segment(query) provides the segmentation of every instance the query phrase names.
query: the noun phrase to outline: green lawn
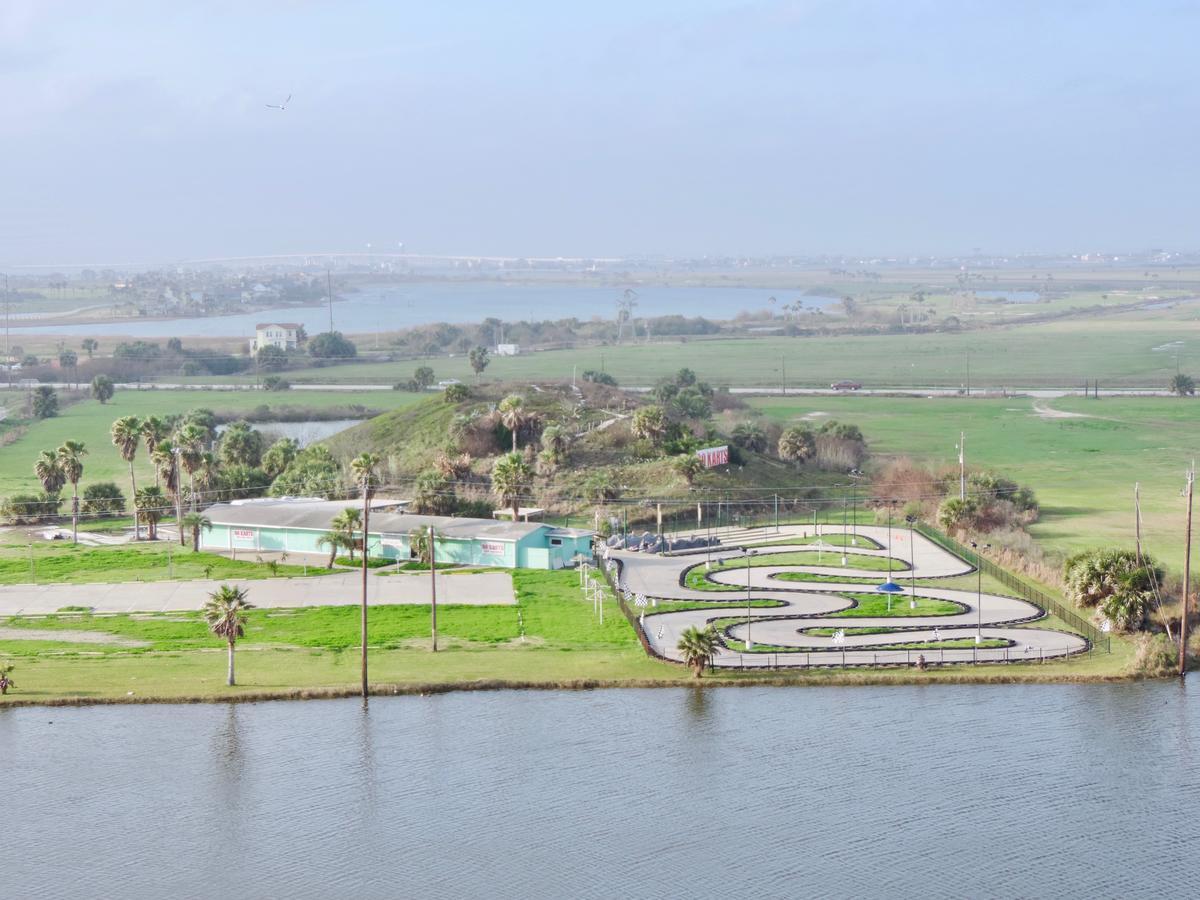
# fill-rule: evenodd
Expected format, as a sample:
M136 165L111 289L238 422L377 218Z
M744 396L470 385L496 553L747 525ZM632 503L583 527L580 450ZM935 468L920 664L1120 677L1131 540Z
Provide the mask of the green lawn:
M278 393L254 391L171 390L123 390L105 405L90 399L68 405L54 418L26 423L26 431L13 442L0 448L0 496L41 490L33 474L34 461L41 450L57 448L67 439L83 441L88 450L80 490L95 481L114 481L128 494L128 467L111 443L110 431L113 420L126 415L144 416L178 414L197 407L206 407L218 412L248 412L261 405L321 409L358 403L373 409L389 410L415 403L420 395L395 391L379 391L364 395L339 391L313 391ZM139 484L148 483L154 477L143 448L134 462ZM0 391L0 405L15 411L20 409L25 397L23 392ZM271 423L264 423L258 428L269 429Z
M281 563L273 573L269 565L254 561L236 560L205 552L196 552L165 542L97 548L58 542L53 543L39 542L31 545L11 543L0 544L0 584L122 582L197 579L258 579L278 576L321 575L329 570Z
M1147 549L1174 568L1182 566L1183 478L1200 442L1200 406L1193 400L1154 398L1085 400L1081 397L1042 401L1015 398L987 400L881 398L863 397L756 398L751 403L766 416L784 424L818 412L860 426L877 460L902 455L944 466L955 464L959 432L965 432L968 464L993 469L1034 487L1042 507L1041 519L1028 530L1046 548L1068 553L1099 545L1133 546L1133 482L1141 483L1143 523ZM1038 410L1074 413L1080 417L1050 418Z
M731 338L564 349L493 358L485 374L488 380L570 379L573 371L607 370L626 386L648 385L686 365L715 385L779 387L786 373L787 385L825 387L840 379L855 379L870 387L923 385L959 388L966 383L968 358L972 384L1000 387L1078 387L1087 379L1100 379L1102 386L1165 386L1175 371L1175 354L1152 349L1179 339L1181 330L1194 330L1200 318L1200 304L1183 304L1178 308L944 333L842 336ZM286 373L293 382L393 383L410 377L418 361L366 362L340 366L302 369ZM465 357L427 359L439 379L475 380ZM983 321L992 318L990 309L962 316ZM245 382L245 376L226 379Z

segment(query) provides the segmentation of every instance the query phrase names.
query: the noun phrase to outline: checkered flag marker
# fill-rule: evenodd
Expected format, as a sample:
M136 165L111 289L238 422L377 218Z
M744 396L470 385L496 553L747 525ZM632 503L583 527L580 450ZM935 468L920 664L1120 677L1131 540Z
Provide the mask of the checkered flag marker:
M635 605L640 609L644 609L648 604L647 598L644 594L638 593L634 601Z

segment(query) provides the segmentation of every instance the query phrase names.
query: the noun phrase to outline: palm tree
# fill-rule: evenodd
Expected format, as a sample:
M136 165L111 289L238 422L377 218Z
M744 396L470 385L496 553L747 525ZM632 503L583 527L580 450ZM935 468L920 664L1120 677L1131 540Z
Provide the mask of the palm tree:
M245 627L248 618L247 611L255 607L246 601L247 591L228 585L223 585L210 594L203 608L203 614L211 632L227 641L228 649L228 670L227 685L235 686L235 672L234 657L236 640L244 635Z
M796 462L798 466L812 457L816 451L815 439L811 431L807 428L799 426L793 426L785 430L780 437L778 445L778 453L781 458Z
M160 443L166 440L170 430L166 422L157 416L150 416L141 421L141 435L148 454L152 458ZM160 478L161 472L156 464L155 471L156 485L161 485Z
M549 425L542 432L541 440L544 450L549 453L551 460L556 464L565 459L569 445L569 436L565 428L559 425Z
M351 562L353 562L356 545L355 533L358 529L361 518L361 512L354 508L347 508L332 518L331 525L332 533L337 534L340 540L339 546L343 547L348 549Z
M368 695L368 661L367 657L368 635L368 589L369 521L370 501L375 485L376 472L381 462L379 457L370 453L363 453L351 461L351 471L360 486L363 500L362 515L362 582L361 605L361 661L362 695L365 699Z
M72 520L73 542L77 543L78 515L79 511L78 486L84 469L82 459L87 453L85 446L81 441L68 440L58 448L57 453L64 478L72 485L73 494L72 501Z
M513 394L505 397L498 405L498 410L502 424L512 432L512 450L516 452L518 444L518 435L521 428L526 422L528 418L524 405L524 400L521 396Z
M188 476L189 480L189 490L191 511L196 512L195 474L202 461L202 447L207 435L206 430L193 423L188 423L176 433L176 441L180 451L179 457L181 466Z
M181 487L179 475L179 455L171 441L164 439L159 441L155 449L151 454L151 460L156 470L156 482L164 487L169 495L176 510L177 527L181 546L184 542L181 520L182 516L181 503Z
M352 553L354 543L352 539L348 539L346 535L340 531L332 530L326 532L319 537L316 544L320 547L328 546L330 549L330 557L326 568L332 568L336 560L337 553L341 549L349 547Z
M57 454L53 451L42 451L39 455L34 466L35 473L42 485L44 492L48 494L57 495L61 490L66 480Z
M195 512L191 512L183 517L182 525L191 531L192 537L193 551L198 553L199 549L200 534L202 530L206 531L212 528L212 524L211 520L202 514Z
M633 413L631 428L635 437L647 440L656 446L665 437L668 425L664 411L661 406L652 405L639 408Z
M216 455L208 450L199 454L199 460L194 473L194 482L197 492L207 495L217 481L218 477L218 464Z
M135 416L125 416L115 420L111 427L111 435L112 443L117 447L122 458L128 465L131 484L131 496L134 502L135 534L135 540L140 540L140 522L137 512L137 498L138 494L134 466L134 462L141 439L141 421Z
M513 452L499 458L494 465L492 471L492 489L500 503L511 508L514 523L518 521L520 500L529 493L533 478L533 472L519 453Z
M718 636L714 626L710 624L703 629L692 627L686 629L681 633L677 646L678 651L682 654L685 664L692 668L694 677L701 678L704 667L710 664L718 646Z
M157 540L157 526L169 506L169 499L160 487L151 485L140 489L135 500L135 513L139 519L148 525L148 540Z

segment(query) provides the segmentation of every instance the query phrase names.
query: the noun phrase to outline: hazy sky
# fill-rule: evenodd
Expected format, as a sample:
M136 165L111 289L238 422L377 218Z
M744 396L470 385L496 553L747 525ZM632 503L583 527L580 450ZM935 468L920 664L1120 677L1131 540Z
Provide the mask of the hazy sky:
M144 261L397 245L424 252L549 255L995 251L1198 247L1199 230L1200 4L1192 2L896 2L748 2L637 0L526 2L236 2L0 1L0 264ZM287 112L265 109L294 93Z

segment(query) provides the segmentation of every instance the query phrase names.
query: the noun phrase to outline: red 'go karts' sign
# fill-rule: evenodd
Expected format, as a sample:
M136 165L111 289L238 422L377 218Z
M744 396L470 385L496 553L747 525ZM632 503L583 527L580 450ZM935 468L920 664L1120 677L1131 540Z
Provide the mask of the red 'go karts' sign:
M704 464L706 468L711 468L728 464L729 460L729 449L727 444L722 446L701 449L695 452L698 457Z

